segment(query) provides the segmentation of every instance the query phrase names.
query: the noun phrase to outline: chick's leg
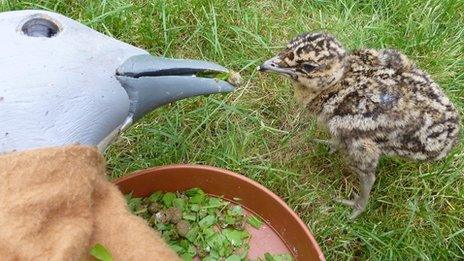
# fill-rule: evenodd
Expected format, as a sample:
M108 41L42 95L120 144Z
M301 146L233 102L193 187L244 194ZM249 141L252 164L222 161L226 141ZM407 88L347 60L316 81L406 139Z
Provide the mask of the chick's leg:
M349 219L355 219L362 213L365 211L369 198L372 187L375 181L375 173L380 154L374 144L368 140L366 141L356 142L355 145L348 146L348 159L350 160L350 164L353 170L358 174L359 180L359 195L356 193L353 200L337 199L336 201L345 205L352 207L353 211Z
M353 200L337 199L338 202L353 208L353 211L349 219L354 219L356 218L365 211L369 198L372 187L375 181L375 177L374 173L359 173L360 193L355 195Z

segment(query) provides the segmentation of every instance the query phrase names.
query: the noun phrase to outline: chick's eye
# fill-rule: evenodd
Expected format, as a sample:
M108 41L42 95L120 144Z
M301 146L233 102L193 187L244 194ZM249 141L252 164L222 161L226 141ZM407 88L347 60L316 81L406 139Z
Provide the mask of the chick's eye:
M303 64L302 67L303 65L303 70L307 72L309 72L313 71L316 67L316 66L309 64Z

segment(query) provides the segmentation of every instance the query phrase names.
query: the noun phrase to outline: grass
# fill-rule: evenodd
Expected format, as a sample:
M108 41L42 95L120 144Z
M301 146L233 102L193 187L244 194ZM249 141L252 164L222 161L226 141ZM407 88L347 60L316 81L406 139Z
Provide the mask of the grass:
M383 0L374 1L336 0L291 1L277 0L236 1L127 0L85 1L56 0L52 1L1 1L0 11L37 8L60 12L101 32L148 50L153 54L171 57L204 59L217 62L227 67L241 72L246 84L231 95L215 95L180 101L155 111L129 129L108 151L107 157L112 176L117 177L143 168L174 163L196 163L213 165L241 173L260 182L282 197L306 222L329 260L361 259L366 260L455 260L464 258L464 147L463 143L445 160L433 164L408 162L398 159L386 158L382 159L367 212L353 223L348 221L350 209L333 203L332 197L347 197L357 186L356 176L349 172L340 155L329 155L326 147L309 142L312 137L324 138L327 134L315 126L315 122L294 101L289 81L276 76L258 74L255 69L263 60L273 55L292 37L304 31L328 31L334 34L350 49L367 47L399 49L413 59L438 82L463 113L464 105L464 2L452 0L405 1Z

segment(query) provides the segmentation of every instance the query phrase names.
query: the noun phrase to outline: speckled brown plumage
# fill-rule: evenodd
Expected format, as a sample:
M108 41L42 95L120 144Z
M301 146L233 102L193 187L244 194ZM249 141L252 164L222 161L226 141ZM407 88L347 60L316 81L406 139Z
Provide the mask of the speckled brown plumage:
M457 142L459 130L459 116L457 110L439 87L428 74L421 70L403 54L394 50L380 50L366 49L347 53L340 43L331 35L323 33L306 33L291 41L285 50L273 58L267 61L260 67L260 71L271 71L287 75L294 80L296 98L316 116L321 124L328 128L332 139L330 144L346 154L349 164L359 176L360 184L360 194L355 196L354 200L337 200L354 208L351 218L355 218L365 210L371 188L375 180L375 172L380 155L396 155L418 160L437 160L446 156Z

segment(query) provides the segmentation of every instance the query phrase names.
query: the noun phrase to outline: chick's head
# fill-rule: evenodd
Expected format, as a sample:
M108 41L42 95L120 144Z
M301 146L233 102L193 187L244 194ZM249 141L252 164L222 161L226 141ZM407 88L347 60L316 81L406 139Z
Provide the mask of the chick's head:
M342 78L344 70L344 60L346 56L346 51L338 41L331 35L324 33L305 33L291 40L287 47L276 56L263 63L258 69L263 72L272 72L284 75L289 77L299 85L314 91L322 90L336 83Z

